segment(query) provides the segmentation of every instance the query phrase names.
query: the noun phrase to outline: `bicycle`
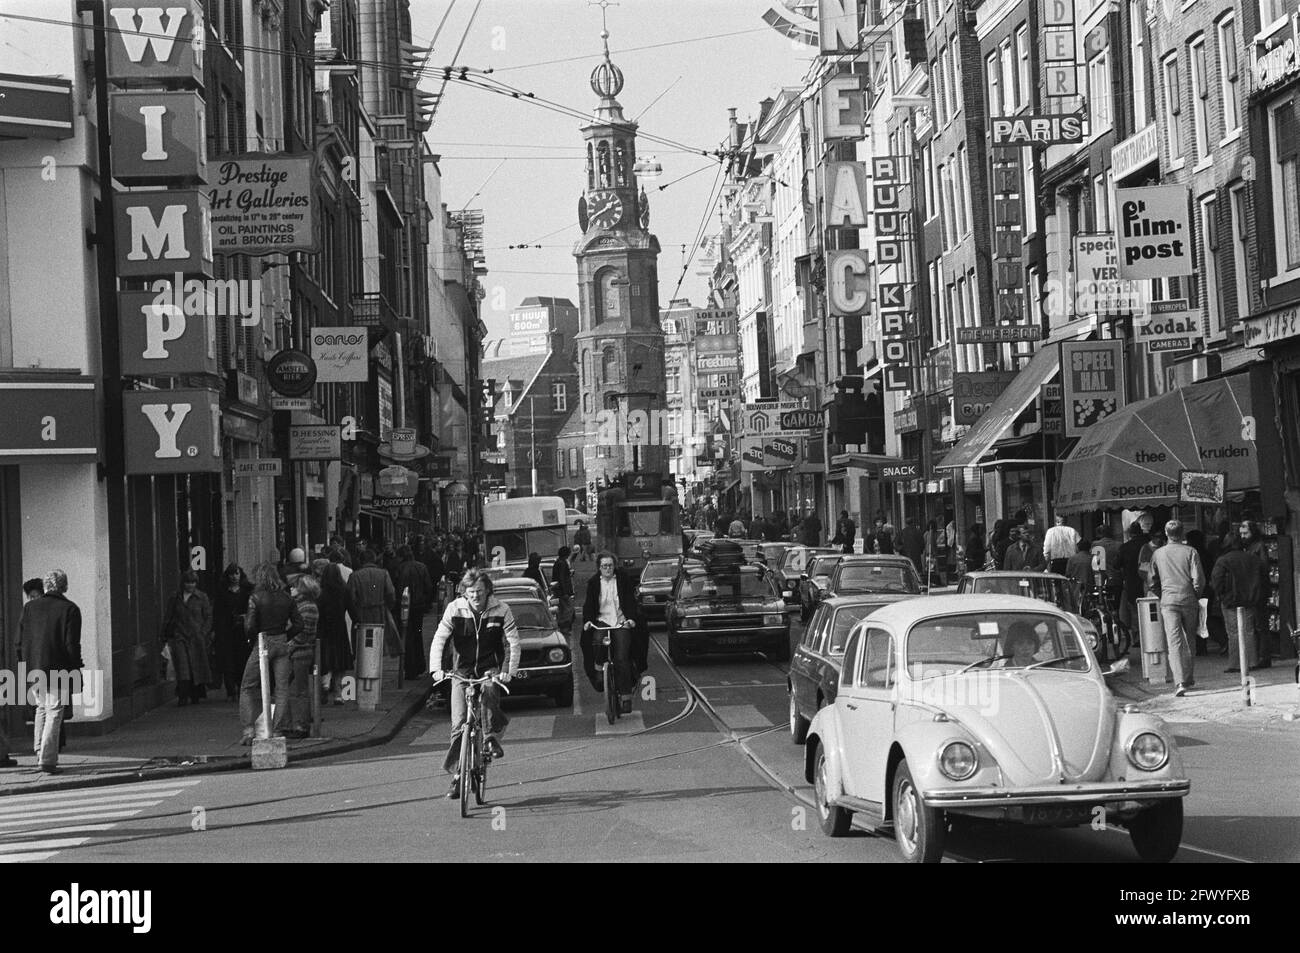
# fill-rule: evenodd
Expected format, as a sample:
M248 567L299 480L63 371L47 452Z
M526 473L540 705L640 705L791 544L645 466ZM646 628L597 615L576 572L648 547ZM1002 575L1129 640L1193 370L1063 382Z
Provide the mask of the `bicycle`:
M461 731L458 771L460 811L462 819L469 817L470 811L469 799L472 791L477 806L485 804L487 766L493 758L486 748L486 735L485 728L488 718L485 706L483 686L494 681L509 695L509 687L491 675L476 679L471 679L452 673L448 678L454 682L461 682L467 685L465 722Z
M1098 652L1100 662L1108 661L1108 651L1113 650L1115 659L1119 660L1128 656L1132 646L1132 633L1128 626L1120 620L1110 590L1103 585L1095 585L1088 597L1087 615L1096 625L1099 637Z
M629 633L632 631L620 626L607 627L594 625L590 628L595 635L593 639L594 661L601 668L606 704L606 715L608 723L612 725L621 717L621 698L617 688L612 646L613 632L622 630Z

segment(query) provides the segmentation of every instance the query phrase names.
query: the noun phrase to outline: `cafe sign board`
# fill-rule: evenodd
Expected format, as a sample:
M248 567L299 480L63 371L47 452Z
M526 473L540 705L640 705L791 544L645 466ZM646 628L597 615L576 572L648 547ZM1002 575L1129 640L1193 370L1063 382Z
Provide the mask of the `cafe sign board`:
M1300 306L1292 306L1268 313L1262 316L1248 319L1244 322L1244 335L1243 342L1246 347L1257 347L1300 336Z

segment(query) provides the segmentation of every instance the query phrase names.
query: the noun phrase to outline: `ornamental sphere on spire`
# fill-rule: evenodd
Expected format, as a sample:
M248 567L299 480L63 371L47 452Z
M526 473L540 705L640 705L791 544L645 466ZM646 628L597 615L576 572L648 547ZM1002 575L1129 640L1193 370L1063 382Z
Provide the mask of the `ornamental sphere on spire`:
M592 71L590 82L591 87L597 96L604 98L617 97L624 85L624 79L622 71L610 60L607 43L604 60ZM602 39L607 39L609 35L607 31L602 31Z

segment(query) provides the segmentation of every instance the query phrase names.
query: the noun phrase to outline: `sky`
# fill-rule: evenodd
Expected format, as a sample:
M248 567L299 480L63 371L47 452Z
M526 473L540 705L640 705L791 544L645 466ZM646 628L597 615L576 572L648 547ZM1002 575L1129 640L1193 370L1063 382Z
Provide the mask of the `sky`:
M718 161L685 150L716 150L728 134L728 108L735 107L741 122L756 117L760 100L776 96L783 86L799 86L815 50L782 37L760 19L766 9L782 7L777 0L624 0L607 8L611 58L624 74L625 86L618 98L628 119L637 119L641 132L673 140L679 147L638 138L638 157L655 156L664 168L661 177L643 181L651 209L650 230L660 239L660 303L667 308L696 235L717 233L718 215L708 201L717 179ZM482 315L493 337L506 334L509 311L532 294L577 299L573 244L578 237L577 203L586 179L581 119L543 108L536 103L454 82L448 85L426 138L433 152L442 155L443 198L449 209L482 208L485 218L486 291ZM424 47L438 34L428 65L493 69L489 79L590 115L598 101L589 84L590 72L601 60L601 8L581 0L411 0L414 42ZM708 285L696 258L676 295L703 306ZM437 93L441 75L421 81L421 88ZM509 245L539 245L543 248L509 249Z

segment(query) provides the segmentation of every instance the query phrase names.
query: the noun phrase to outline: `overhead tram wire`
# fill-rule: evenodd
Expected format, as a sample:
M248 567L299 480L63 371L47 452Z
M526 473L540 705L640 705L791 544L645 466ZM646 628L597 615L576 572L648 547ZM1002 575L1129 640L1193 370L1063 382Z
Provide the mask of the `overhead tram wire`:
M769 31L769 27L759 28L685 38L667 42L609 51L611 56L626 54L682 45L682 44ZM525 64L496 68L493 72L506 72L599 58L603 57L604 53L593 53Z
M720 194L720 185L722 177L723 167L720 163L706 203L704 212L692 243L691 251L683 265L673 293L670 297L670 301L676 298L685 279L710 215Z
M467 39L470 30L482 4L482 0L477 0L454 53L448 68L454 67ZM431 126L445 95L449 78L449 72L444 72L443 82L433 103L428 118Z

